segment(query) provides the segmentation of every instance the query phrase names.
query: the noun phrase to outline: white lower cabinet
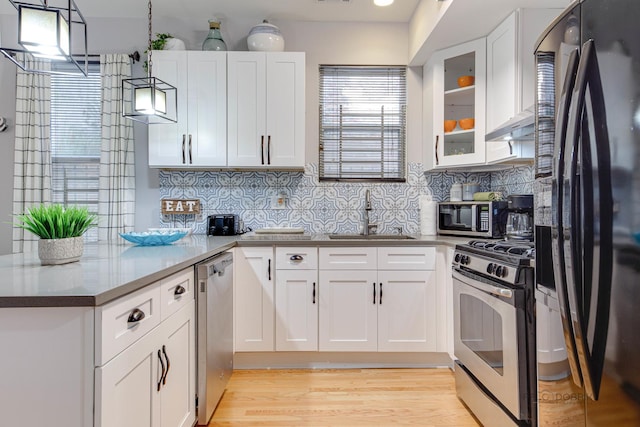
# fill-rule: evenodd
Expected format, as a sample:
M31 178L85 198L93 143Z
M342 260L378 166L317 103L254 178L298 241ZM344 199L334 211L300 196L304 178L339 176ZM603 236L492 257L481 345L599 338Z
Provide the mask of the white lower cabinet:
M196 419L195 397L196 393L195 352L195 303L192 292L175 292L175 302L172 306L171 314L164 318L152 329L105 363L95 368L95 427L191 427ZM160 317L160 293L150 293L146 289L97 309L99 321L96 325L97 329L103 329L101 324L110 325L109 314L121 312L120 308L129 301L133 304L125 312L130 320L132 313L144 312L144 308L157 307L156 316ZM193 268L150 286L160 289L169 287L176 282L184 284L186 289L193 289ZM144 325L146 313L140 320L128 322L128 329L133 330ZM116 336L98 332L98 341L112 341ZM157 295L150 304L147 298L136 297L137 296ZM145 304L135 304L139 299Z
M275 314L274 295L274 252L272 247L242 247L235 249L234 266L234 314L235 336L235 350L240 352L247 351L274 351L274 318Z
M378 351L436 351L437 324L436 311L436 292L435 271L378 271L379 290L378 311Z
M321 270L319 274L320 280L319 343L319 351L377 351L377 346L377 275L376 271L358 270Z
M276 351L318 351L318 311L319 301L318 292L317 247L276 247L276 273L275 304L276 312L275 335L275 343Z
M320 248L320 281L319 346L320 351L381 351L385 352L436 351L437 335L436 287L435 272L435 248L413 247L366 248Z
M429 352L445 351L441 329L445 325L443 301L445 282L437 279L436 272L436 248L412 246L368 247L278 247L236 247L234 278L235 348L236 352L289 352L293 351L356 352Z

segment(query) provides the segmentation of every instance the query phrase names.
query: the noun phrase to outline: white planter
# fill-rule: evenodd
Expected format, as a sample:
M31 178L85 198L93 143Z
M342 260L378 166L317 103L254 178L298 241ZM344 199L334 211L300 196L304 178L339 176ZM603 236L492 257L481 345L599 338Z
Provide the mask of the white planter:
M180 39L176 38L170 38L166 39L165 44L163 50L186 50L186 47L185 42Z
M74 262L79 260L83 253L84 243L83 236L68 238L60 239L40 239L38 242L38 254L42 265L56 265Z

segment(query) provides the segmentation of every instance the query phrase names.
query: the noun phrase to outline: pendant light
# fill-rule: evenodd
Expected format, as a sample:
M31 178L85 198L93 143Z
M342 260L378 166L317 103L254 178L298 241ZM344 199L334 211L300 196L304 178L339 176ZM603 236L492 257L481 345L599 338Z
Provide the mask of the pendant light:
M152 7L151 0L148 1L148 44L147 77L126 79L122 81L122 113L124 117L147 124L177 122L177 91L175 87L157 78L152 76Z
M86 22L74 0L46 0L33 3L8 0L18 11L18 42L22 49L17 49L1 47L0 52L22 69L29 72L56 74L81 74L87 75L88 69L87 36ZM73 67L54 67L38 68L41 64L57 62L70 63ZM72 54L72 48L81 48L84 52L80 54ZM30 61L31 57L49 61Z

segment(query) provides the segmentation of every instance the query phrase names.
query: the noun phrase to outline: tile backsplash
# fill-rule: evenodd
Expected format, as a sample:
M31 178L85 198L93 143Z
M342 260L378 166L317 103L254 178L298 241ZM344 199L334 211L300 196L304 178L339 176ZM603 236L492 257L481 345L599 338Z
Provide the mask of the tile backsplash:
M421 163L409 163L406 183L354 183L319 181L317 164L311 163L305 167L305 172L263 171L160 171L160 198L201 199L201 215L162 215L160 221L162 226L193 227L195 233L206 234L206 219L208 215L222 213L236 213L244 220L245 226L254 229L271 226L303 227L308 233L360 233L363 221L365 190L371 190L371 203L370 222L378 224L378 233L389 233L399 226L407 233L418 233L420 229L418 201L420 195L431 195L436 202L448 200L451 183L477 181L481 191L502 191L505 195L533 193L534 172L532 166L519 166L495 172L469 173L446 171L425 173ZM284 206L275 202L278 195L284 195Z

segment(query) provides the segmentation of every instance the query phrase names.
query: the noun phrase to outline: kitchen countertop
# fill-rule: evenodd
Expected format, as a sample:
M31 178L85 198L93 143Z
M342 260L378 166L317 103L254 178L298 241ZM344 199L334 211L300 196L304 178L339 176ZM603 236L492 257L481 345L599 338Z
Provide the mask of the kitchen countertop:
M53 307L76 306L99 306L136 290L235 246L265 246L274 244L300 246L304 245L325 246L389 246L444 245L452 247L459 243L467 242L469 238L412 235L416 239L394 240L357 239L351 240L331 240L325 235L273 235L254 237L247 235L225 237L197 235L188 236L169 246L135 246L122 240L110 243L91 243L85 245L84 253L79 262L53 266L42 266L36 252L0 256L0 307Z

